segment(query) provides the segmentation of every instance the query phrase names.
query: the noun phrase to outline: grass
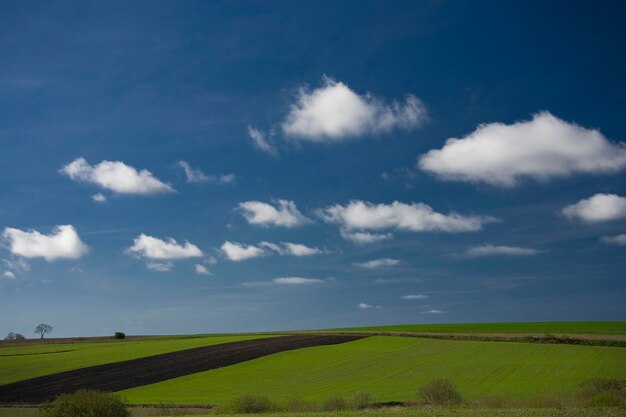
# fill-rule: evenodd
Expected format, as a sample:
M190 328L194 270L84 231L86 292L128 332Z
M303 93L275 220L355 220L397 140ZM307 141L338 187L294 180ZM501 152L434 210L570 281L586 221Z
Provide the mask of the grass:
M613 321L611 322L526 322L492 323L440 324L413 324L335 329L332 330L353 331L377 331L400 332L443 333L482 333L527 334L610 334L615 335L626 334L626 321Z
M117 340L90 342L54 343L3 344L0 348L0 384L5 384L34 377L90 366L133 359L185 349L251 339L268 336L254 335L230 335L220 336L154 338L135 340Z
M350 398L355 390L371 392L376 402L413 400L420 386L431 379L444 378L454 382L464 398L471 400L489 396L500 396L512 398L531 398L548 394L565 398L574 394L581 382L590 378L605 378L626 379L626 348L496 342L455 341L431 339L376 336L344 344L303 349L281 353L223 368L186 376L121 392L132 403L221 404L242 393L265 395L277 401L283 401L295 396L304 400L321 403L325 399L334 395Z
M460 409L391 409L356 411L344 411L301 413L271 413L258 415L262 417L626 417L625 409L593 408L535 409ZM214 416L216 414L186 414L182 415L177 413L165 414L173 410L161 409L132 409L133 417L170 416L184 417L183 416L205 417ZM0 417L39 417L37 409L0 408ZM242 417L250 415L228 415L232 417Z

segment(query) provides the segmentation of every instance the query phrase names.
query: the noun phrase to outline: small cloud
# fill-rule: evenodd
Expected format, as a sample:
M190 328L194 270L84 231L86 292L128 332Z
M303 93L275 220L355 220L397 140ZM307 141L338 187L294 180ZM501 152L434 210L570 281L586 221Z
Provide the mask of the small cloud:
M43 257L47 261L52 261L58 259L77 259L85 255L88 251L88 247L81 240L73 225L56 226L51 234L45 235L35 230L25 231L8 227L4 229L2 237L8 241L9 245L9 249L13 255L21 256L27 258Z
M263 133L259 130L253 127L248 126L248 134L252 144L257 149L274 157L278 156L278 151L276 147L268 141Z
M245 245L240 243L225 241L220 249L226 258L232 261L241 261L263 256L267 253L262 249L253 245Z
M315 247L310 247L303 244L288 242L282 242L278 244L263 241L259 243L259 246L267 248L281 255L301 257L304 256L309 256L323 253L323 251Z
M401 261L397 259L387 258L379 258L381 259L376 259L369 261L361 263L355 263L354 265L362 268L371 269L377 269L383 267L395 266L401 263Z
M7 270L3 272L2 276L5 278L14 279L16 278L15 273L14 273L11 271Z
M293 201L281 200L277 200L274 205L258 201L249 201L240 203L238 207L245 219L251 224L265 226L280 226L290 228L300 226L311 222L311 220L304 216L297 208Z
M234 182L236 178L234 174L218 175L220 176L211 175L207 175L201 170L192 168L188 162L180 160L176 165L183 170L185 174L187 182L192 183L202 183L225 184L229 184Z
M569 219L573 220L577 219L589 223L595 223L622 219L626 217L626 198L613 194L603 194L599 193L587 199L583 199L574 204L567 206L562 209L562 214Z
M382 307L378 305L372 305L365 303L360 303L356 306L360 309L382 309Z
M626 234L619 234L621 235L611 236L605 236L600 239L601 242L605 244L619 245L622 246L626 245Z
M441 314L445 313L444 311L436 309L430 309L430 310L419 312L422 314Z
M401 299L408 300L416 300L427 299L428 297L427 295L417 294L407 294L409 295L404 295L400 297Z
M151 270L161 272L166 272L171 270L173 266L174 265L170 262L146 262L146 267Z
M389 233L379 234L381 233L357 232L351 232L346 230L342 228L340 231L341 236L345 239L350 241L358 245L363 245L391 239L393 238L393 234Z
M535 249L511 246L497 246L486 244L487 245L476 246L471 248L466 251L466 255L473 257L486 256L498 255L513 256L528 256L537 254L539 251Z
M120 161L103 161L94 166L90 165L84 158L79 158L62 167L60 172L73 180L91 183L119 194L130 194L145 195L174 192L174 189L168 184L162 182L155 177L150 171L143 169L138 171L133 167L126 164Z
M107 197L104 195L100 193L96 193L98 194L92 195L92 199L94 202L103 203L107 201Z
M298 277L279 277L273 279L272 282L276 284L283 285L307 285L323 283L324 280L308 278Z
M177 243L176 239L170 238L164 240L143 234L141 234L133 240L133 245L125 250L128 254L155 260L169 260L202 257L203 253L197 246L187 241L182 244Z
M196 264L194 268L195 268L195 270L196 274L203 275L212 275L210 271L204 266L200 264Z
M30 271L30 266L24 258L20 257L13 257L10 259L3 259L3 262L9 270L18 273L24 273Z

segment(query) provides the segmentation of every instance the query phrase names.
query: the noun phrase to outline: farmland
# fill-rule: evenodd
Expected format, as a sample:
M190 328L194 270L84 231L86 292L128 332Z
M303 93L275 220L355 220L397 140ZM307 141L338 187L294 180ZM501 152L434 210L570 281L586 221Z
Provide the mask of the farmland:
M626 348L517 343L456 341L382 336L377 336L338 345L317 347L281 353L223 368L191 375L121 392L131 403L153 403L220 404L241 393L257 393L278 401L294 396L307 401L319 402L332 395L348 397L356 390L364 390L372 393L376 401L403 401L413 398L420 385L433 378L447 378L453 381L466 398L471 399L495 395L516 398L529 398L542 395L572 397L581 381L595 377L626 379Z

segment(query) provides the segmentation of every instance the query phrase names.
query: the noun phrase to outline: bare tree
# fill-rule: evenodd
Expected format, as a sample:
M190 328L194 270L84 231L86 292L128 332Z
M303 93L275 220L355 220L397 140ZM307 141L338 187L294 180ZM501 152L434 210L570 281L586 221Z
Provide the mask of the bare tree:
M43 339L45 334L50 333L53 331L53 327L47 324L43 323L41 323L36 327L35 332L41 335L41 339Z
M10 332L5 338L4 340L7 341L14 341L16 338L16 336L14 332Z

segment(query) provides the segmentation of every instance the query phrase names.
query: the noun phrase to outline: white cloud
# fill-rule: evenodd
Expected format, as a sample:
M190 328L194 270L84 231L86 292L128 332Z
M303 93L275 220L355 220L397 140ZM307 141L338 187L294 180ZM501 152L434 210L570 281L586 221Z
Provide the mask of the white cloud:
M475 131L460 139L454 138L448 139L442 149L432 150L419 158L418 165L422 170L438 175L441 179L465 181L474 183L483 182L496 186L509 187L516 186L524 177L536 180L546 180L557 177L566 177L578 173L613 173L626 169L626 145L611 143L597 130L583 128L575 124L566 122L547 112L534 114L532 120L507 125L500 123L481 124Z
M299 277L280 277L272 279L272 282L276 284L285 285L307 285L323 283L325 281L318 279L307 278Z
M242 212L245 219L251 224L267 226L270 225L287 227L289 228L303 225L311 221L301 214L293 201L282 200L278 200L274 206L269 204L258 201L248 201L239 204L239 208Z
M30 271L30 266L24 258L20 257L13 257L10 259L2 259L8 269L16 273L22 273Z
M583 199L574 204L567 206L562 209L562 214L571 220L576 219L591 223L615 220L626 218L626 198L613 194L603 194L599 193L587 199Z
M611 236L605 236L600 239L602 243L609 244L618 245L622 246L626 245L626 234L619 234L621 235Z
M273 156L278 156L278 151L276 147L268 141L263 133L257 129L250 126L248 126L248 134L254 147L261 151Z
M221 248L222 253L226 256L226 258L232 261L241 261L258 257L263 256L267 253L264 250L256 246L252 245L245 245L238 243L233 242L225 241Z
M339 224L344 230L361 229L377 230L384 229L392 229L415 232L432 231L455 232L468 232L481 230L484 224L497 221L494 217L478 216L467 216L455 213L451 213L447 215L435 212L431 207L423 203L415 203L407 204L396 201L390 204L375 204L358 200L353 200L347 206L333 205L319 211L320 215L326 222Z
M13 279L17 278L16 277L14 273L11 271L7 270L3 272L2 276L6 278Z
M342 228L340 231L341 235L344 239L349 240L356 244L361 245L373 243L380 241L391 239L394 235L390 233L379 234L375 233L363 232L350 232Z
M428 297L427 295L417 294L409 294L407 295L401 296L401 299L408 300L417 300L429 298Z
M182 244L178 244L172 237L165 240L142 234L133 240L133 245L125 251L129 254L155 260L171 260L198 257L203 257L203 252L197 246L186 241Z
M107 201L107 197L104 195L100 193L96 193L98 194L92 195L92 200L99 203L102 203Z
M195 266L195 270L196 274L203 275L212 275L210 271L205 266L200 264L196 264Z
M395 266L401 263L401 261L396 259L386 258L379 258L381 259L376 259L361 263L356 263L353 265L363 268L370 269L374 269L391 266Z
M207 175L201 170L192 168L188 162L180 160L176 165L183 170L185 174L187 182L194 183L204 183L225 184L229 184L235 181L235 174L218 175L220 176L211 175Z
M429 310L420 312L423 314L441 314L445 313L444 311L436 309L431 309Z
M528 248L519 247L511 246L495 246L490 244L486 244L469 248L466 252L467 255L475 257L482 256L499 255L522 256L526 256L533 255L539 253L539 251L534 249Z
M382 309L382 307L378 305L372 305L365 303L360 303L356 306L360 309Z
M147 261L146 266L148 269L160 272L166 272L171 270L173 266L174 265L170 262L148 262Z
M407 95L404 103L394 102L390 105L370 94L358 95L345 84L325 76L320 87L311 91L305 88L301 88L296 101L291 107L290 111L282 125L283 132L286 136L305 141L318 142L338 142L349 138L368 134L385 133L397 128L410 130L420 126L427 120L427 112L423 104L418 98L411 94Z
M66 175L73 180L92 183L104 188L120 194L136 194L145 195L172 192L175 191L170 185L162 182L153 176L150 171L143 169L138 171L131 166L119 161L103 161L94 166L90 165L84 158L79 158L62 167L60 172Z
M2 235L9 243L9 249L12 254L28 258L42 257L48 261L52 261L56 259L76 259L81 257L88 252L88 248L82 241L72 225L56 226L52 233L48 235L44 235L35 230L27 231L11 228L5 228Z
M297 257L314 255L323 253L323 251L315 247L310 247L303 244L294 243L288 242L282 242L278 244L263 241L259 243L259 246L267 248L281 255L286 255L297 256Z

